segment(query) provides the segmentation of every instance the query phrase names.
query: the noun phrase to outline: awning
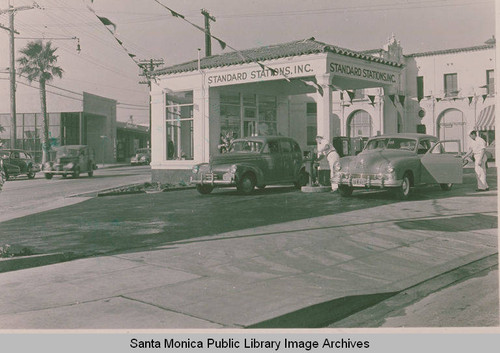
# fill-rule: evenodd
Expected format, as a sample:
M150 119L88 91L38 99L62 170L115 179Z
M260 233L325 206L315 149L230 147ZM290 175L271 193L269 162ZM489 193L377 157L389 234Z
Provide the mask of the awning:
M481 111L477 120L476 126L476 130L482 131L487 130L495 130L495 105L490 105Z

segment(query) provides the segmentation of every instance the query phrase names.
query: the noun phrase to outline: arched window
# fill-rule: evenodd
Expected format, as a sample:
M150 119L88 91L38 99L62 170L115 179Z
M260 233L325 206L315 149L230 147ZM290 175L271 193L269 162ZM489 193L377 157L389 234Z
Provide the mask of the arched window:
M372 136L372 120L370 115L366 111L362 110L358 110L352 114L348 121L348 136L352 138L361 137L368 137Z

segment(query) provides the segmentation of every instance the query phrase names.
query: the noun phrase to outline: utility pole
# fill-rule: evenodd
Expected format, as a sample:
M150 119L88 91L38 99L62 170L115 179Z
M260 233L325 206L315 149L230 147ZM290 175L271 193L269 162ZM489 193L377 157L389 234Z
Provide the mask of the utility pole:
M201 11L202 14L205 18L205 56L211 56L211 42L210 25L210 21L211 19L213 22L217 22L216 21L215 17L211 16L207 10L203 9Z
M19 34L14 28L14 18L15 12L25 10L36 8L40 8L38 4L35 1L32 6L24 6L16 7L12 7L9 0L9 8L6 10L0 10L0 14L5 13L9 13L9 27L5 27L0 25L0 28L9 31L10 57L10 111L11 115L10 124L11 131L10 132L10 148L16 148L16 128L17 130L16 121L16 80L15 59L15 55L14 34Z
M153 76L154 76L153 72L157 66L158 67L164 65L163 59L150 59L148 60L142 60L138 62L138 66L143 70L143 74L140 76L145 76L147 80L138 82L141 84L147 84L150 92L149 97L149 139L148 143L150 148L151 144L152 121L151 102L151 81Z

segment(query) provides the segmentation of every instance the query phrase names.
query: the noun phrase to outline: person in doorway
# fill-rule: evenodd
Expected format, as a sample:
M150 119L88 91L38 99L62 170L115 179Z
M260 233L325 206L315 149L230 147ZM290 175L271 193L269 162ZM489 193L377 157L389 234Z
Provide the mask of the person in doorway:
M471 140L469 150L463 158L464 160L473 154L475 166L475 171L477 182L477 187L476 191L488 191L489 187L486 181L486 165L487 157L485 153L486 143L484 139L479 136L476 131L471 131L469 135Z
M334 193L338 188L338 184L334 183L334 175L336 171L340 164L340 157L338 153L331 143L325 138L321 136L316 137L317 146L317 150L318 160L325 157L328 162L330 170L330 174L331 188Z

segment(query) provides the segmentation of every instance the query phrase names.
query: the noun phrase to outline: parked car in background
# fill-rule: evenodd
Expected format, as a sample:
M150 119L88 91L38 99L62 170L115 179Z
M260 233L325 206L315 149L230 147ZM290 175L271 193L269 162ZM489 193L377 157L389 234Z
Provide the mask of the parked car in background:
M3 159L0 158L0 191L1 191L5 182L5 173L3 167Z
M276 184L295 184L296 188L307 184L309 177L303 165L302 152L297 142L290 138L273 136L261 136L236 139L230 145L227 153L219 154L211 158L210 162L195 165L192 170L191 183L195 184L199 193L208 194L216 187L236 186L239 192L249 195L255 187L263 188L267 185Z
M151 149L149 148L139 148L141 149L137 149L136 153L133 157L132 155L130 163L132 165L149 165L151 161Z
M73 178L78 178L81 173L88 173L88 177L92 177L95 169L97 169L93 149L85 145L67 145L54 148L55 152L55 160L46 163L43 167L43 172L46 178L50 179L55 175L60 175L64 178L69 175L73 176Z
M438 141L437 137L421 134L397 134L378 136L370 139L366 144L362 152L355 156L344 157L340 159L340 165L333 180L339 184L339 191L342 196L350 196L354 189L368 189L372 188L391 189L399 199L405 199L409 197L411 187L428 184L439 184L443 190L450 190L454 183L462 183L463 170L460 145L460 141L456 140L450 141Z
M17 149L0 149L0 157L3 161L3 168L6 180L21 175L26 175L29 179L33 179L35 177L36 173L40 171L40 166L37 164L29 153L23 150Z
M488 161L494 161L495 159L495 141L493 141L486 147L485 152L488 159Z

